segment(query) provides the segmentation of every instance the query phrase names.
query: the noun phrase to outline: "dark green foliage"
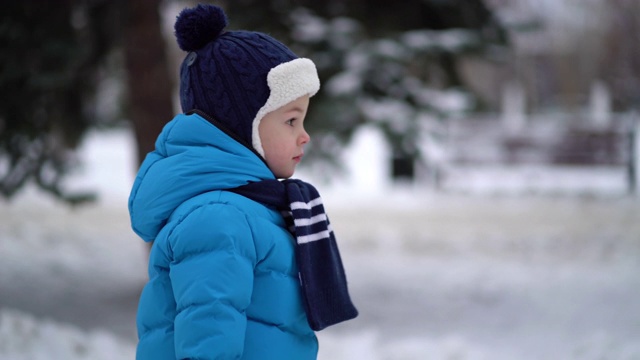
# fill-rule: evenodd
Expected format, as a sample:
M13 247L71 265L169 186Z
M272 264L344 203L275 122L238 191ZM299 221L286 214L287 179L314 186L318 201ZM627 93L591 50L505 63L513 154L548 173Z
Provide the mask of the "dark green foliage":
M60 1L50 2L30 0L5 2L0 13L0 127L0 193L6 197L11 197L26 183L33 181L40 187L71 203L81 202L91 199L91 194L73 194L65 192L61 187L61 179L73 163L72 150L78 145L84 133L93 121L94 115L92 104L101 64L110 50L117 30L113 8L107 1Z
M396 2L380 0L232 0L211 2L225 6L232 29L250 29L269 33L289 45L298 55L311 58L317 64L322 84L321 90L312 103L307 124L313 136L311 156L332 163L359 125L375 125L383 130L397 157L418 157L417 141L425 118L446 119L453 110L445 105L453 90L474 105L474 100L458 71L457 62L461 56L480 55L489 47L506 43L504 32L480 0L411 0ZM62 179L75 164L73 153L87 129L104 121L97 116L95 93L100 81L112 76L106 66L122 48L123 32L140 22L138 18L127 19L128 5L149 3L100 0L63 0L52 2L29 0L5 2L0 13L0 172L0 194L10 199L23 185L31 182L72 204L90 199L92 195L67 193L62 188ZM151 140L157 131L150 131L152 119L166 121L167 116L139 116L141 107L157 108L157 102L170 103L165 98L145 88L156 89L156 84L144 85L138 79L133 83L143 86L133 92L146 100L131 99L133 122L142 156L154 142L140 140L145 133ZM142 76L138 68L130 64L128 71ZM127 54L139 47L140 39L128 48Z
M475 96L468 89L457 65L459 59L465 56L482 56L486 50L507 44L506 32L481 0L411 0L394 2L383 0L331 0L322 2L307 0L237 0L225 2L231 28L254 29L270 33L288 44L298 55L311 58L317 65L322 85L321 91L313 99L306 124L313 138L310 155L332 161L359 126L369 124L382 129L396 156L415 159L420 156L418 146L426 118L441 120L479 105ZM456 103L464 106L446 105Z

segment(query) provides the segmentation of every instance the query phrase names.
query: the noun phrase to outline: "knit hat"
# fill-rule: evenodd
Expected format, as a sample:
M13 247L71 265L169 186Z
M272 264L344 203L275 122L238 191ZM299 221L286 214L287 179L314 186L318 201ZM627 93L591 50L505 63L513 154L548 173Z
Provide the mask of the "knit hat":
M201 4L193 8L184 9L178 16L174 28L179 47L183 50L189 52L183 61L180 72L180 98L182 111L201 110L218 123L222 124L221 129L250 146L264 157L264 153L258 131L261 119L267 114L305 95L313 96L319 89L320 85L315 65L311 60L298 57L282 43L264 33L245 31L224 31L228 23L226 15L220 7Z

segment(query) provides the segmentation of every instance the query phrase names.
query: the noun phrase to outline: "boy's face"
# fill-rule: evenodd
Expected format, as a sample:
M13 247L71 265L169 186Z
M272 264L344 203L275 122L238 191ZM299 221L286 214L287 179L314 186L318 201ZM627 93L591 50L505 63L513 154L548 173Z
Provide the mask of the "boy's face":
M259 127L259 134L267 164L277 178L288 178L292 176L296 166L301 160L304 154L303 147L310 141L310 137L304 129L303 125L309 104L309 96L303 96L265 115L260 122Z

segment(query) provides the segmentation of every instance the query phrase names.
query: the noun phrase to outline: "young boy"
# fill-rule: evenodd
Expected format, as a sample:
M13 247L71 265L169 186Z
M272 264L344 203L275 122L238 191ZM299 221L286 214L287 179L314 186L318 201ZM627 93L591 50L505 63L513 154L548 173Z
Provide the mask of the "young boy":
M137 318L138 336L137 359L316 359L318 347L314 331L358 316L348 294L345 276L335 240L317 192L311 185L290 178L304 154L304 146L310 139L303 126L310 98L319 90L319 80L312 60L298 57L280 42L262 33L242 31L223 31L228 22L221 9L211 4L182 10L176 21L175 28L178 45L188 53L181 67L180 98L183 111L167 124L158 138L155 151L148 154L137 175L128 201L133 230L146 241L153 242L149 260L149 280L141 294Z

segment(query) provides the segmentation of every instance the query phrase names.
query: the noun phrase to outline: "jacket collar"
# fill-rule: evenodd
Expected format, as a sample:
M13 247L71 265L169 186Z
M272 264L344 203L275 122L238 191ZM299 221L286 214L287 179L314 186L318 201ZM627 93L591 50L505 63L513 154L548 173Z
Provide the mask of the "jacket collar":
M253 151L237 141L199 114L194 113L189 115L183 114L178 115L164 127L155 144L155 150L147 155L138 172L129 199L129 209L133 230L146 241L153 241L158 233L176 208L185 201L205 192L232 188L253 182L275 178L262 158Z

